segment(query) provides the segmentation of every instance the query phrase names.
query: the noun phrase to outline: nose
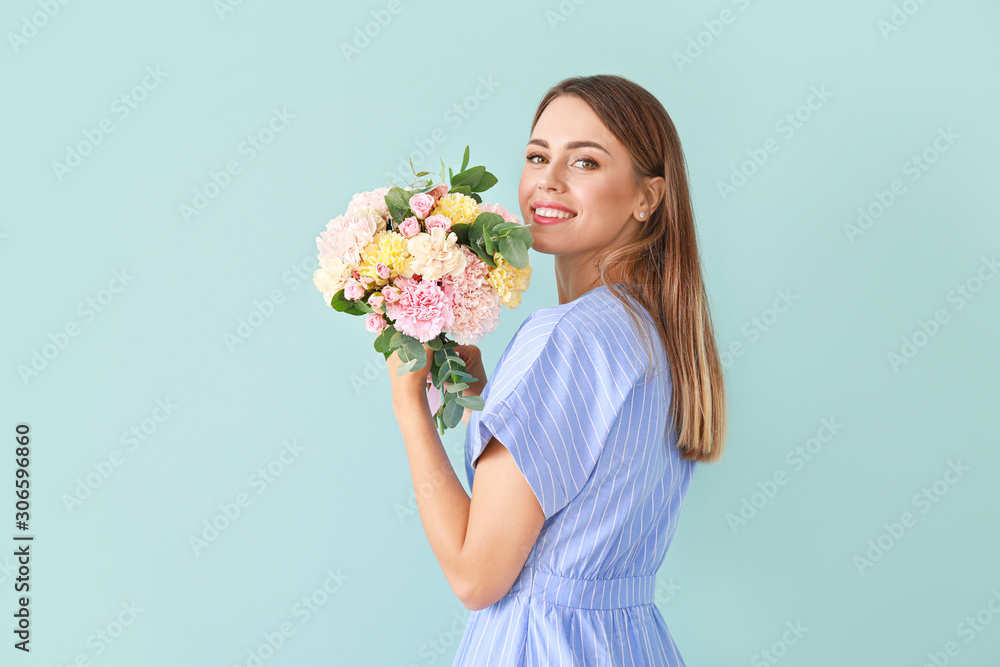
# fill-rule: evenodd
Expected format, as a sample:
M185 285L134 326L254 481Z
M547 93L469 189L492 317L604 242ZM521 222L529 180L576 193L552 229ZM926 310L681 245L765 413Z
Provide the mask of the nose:
M550 164L542 173L538 182L539 189L549 191L559 191L564 188L563 173L558 165Z

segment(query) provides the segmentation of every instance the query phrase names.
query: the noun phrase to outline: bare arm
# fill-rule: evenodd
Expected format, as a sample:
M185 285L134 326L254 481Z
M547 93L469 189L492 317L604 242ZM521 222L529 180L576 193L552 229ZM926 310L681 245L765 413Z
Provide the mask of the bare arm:
M418 510L428 541L454 593L469 610L477 610L490 606L506 594L521 570L544 522L544 514L536 497L506 448L493 437L478 460L472 498L465 492L445 451L428 406L426 393L393 395L393 409L400 427L408 457Z

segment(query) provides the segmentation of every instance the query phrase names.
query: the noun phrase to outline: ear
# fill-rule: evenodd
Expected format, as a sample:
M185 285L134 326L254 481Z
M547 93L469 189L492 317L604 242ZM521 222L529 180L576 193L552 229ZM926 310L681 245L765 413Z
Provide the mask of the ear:
M655 177L647 178L644 185L643 194L643 202L644 210L648 211L647 217L651 216L652 212L659 206L665 194L666 186L665 178L660 175Z

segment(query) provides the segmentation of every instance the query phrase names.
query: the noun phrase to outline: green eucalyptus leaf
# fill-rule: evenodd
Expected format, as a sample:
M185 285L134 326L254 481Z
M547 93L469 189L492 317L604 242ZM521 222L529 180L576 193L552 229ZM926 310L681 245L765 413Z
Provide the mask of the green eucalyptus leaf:
M457 396L455 402L464 408L468 408L472 410L482 410L485 405L484 399L480 396Z
M496 228L497 225L506 223L503 217L496 213L490 212L481 212L473 223L481 223L484 229L492 230Z
M397 187L392 187L384 197L392 219L399 225L409 212L409 199L411 195L404 189Z
M470 147L471 146L467 145L464 154L462 164L460 171L464 171L468 165L469 159L469 155Z
M426 364L426 353L423 344L415 338L410 337L405 341L404 346L407 351L409 358L414 358L419 360L422 356Z
M330 304L335 310L343 312L349 310L352 306L354 302L344 298L344 290L342 289L335 293L331 300Z
M400 366L397 371L396 376L401 376L413 370L414 366L418 363L419 359L411 359L411 360Z
M519 240L524 245L526 249L531 247L533 242L533 238L529 229L525 226L517 225L515 229L511 230L510 236Z
M485 167L481 166L476 166L463 171L452 177L452 184L455 186L468 186L473 191L485 173Z
M384 329L375 340L373 344L376 351L384 354L391 353L389 346L389 342L393 333L390 332L391 326Z
M453 376L456 381L462 382L470 384L477 382L479 379L466 372L457 370L453 372Z
M480 245L470 245L470 249L474 251L480 259L486 263L490 268L496 268L497 265L491 253L487 253Z
M464 406L459 403L457 398L456 400L449 400L444 402L443 418L446 426L449 428L454 428L461 420L464 415Z
M528 263L528 254L522 243L517 240L513 240L508 237L503 237L499 243L499 249L504 259L511 265L519 269L524 269Z
M462 245L469 245L468 235L472 225L465 223L456 223L451 226L450 230L456 234L457 242Z
M477 192L482 192L487 190L497 184L498 180L494 175L489 172L485 172L474 188L472 189Z

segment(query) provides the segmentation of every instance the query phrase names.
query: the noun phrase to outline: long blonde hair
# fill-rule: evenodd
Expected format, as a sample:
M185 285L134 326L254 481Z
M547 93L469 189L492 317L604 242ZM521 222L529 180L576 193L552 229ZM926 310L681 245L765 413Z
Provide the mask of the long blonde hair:
M677 431L677 447L683 458L703 462L717 462L722 455L727 428L727 415L722 364L717 347L700 263L694 219L689 193L686 163L675 126L660 101L643 87L616 74L568 78L553 86L541 100L532 123L532 131L549 102L562 95L575 95L587 103L615 137L630 150L635 184L640 187L646 177L664 176L666 183L665 195L648 219L640 221L641 229L634 241L601 257L598 267L603 284L624 304L637 326L640 317L629 297L643 305L650 314L669 359L672 381L670 411ZM645 327L640 327L652 368L658 355L654 353Z

